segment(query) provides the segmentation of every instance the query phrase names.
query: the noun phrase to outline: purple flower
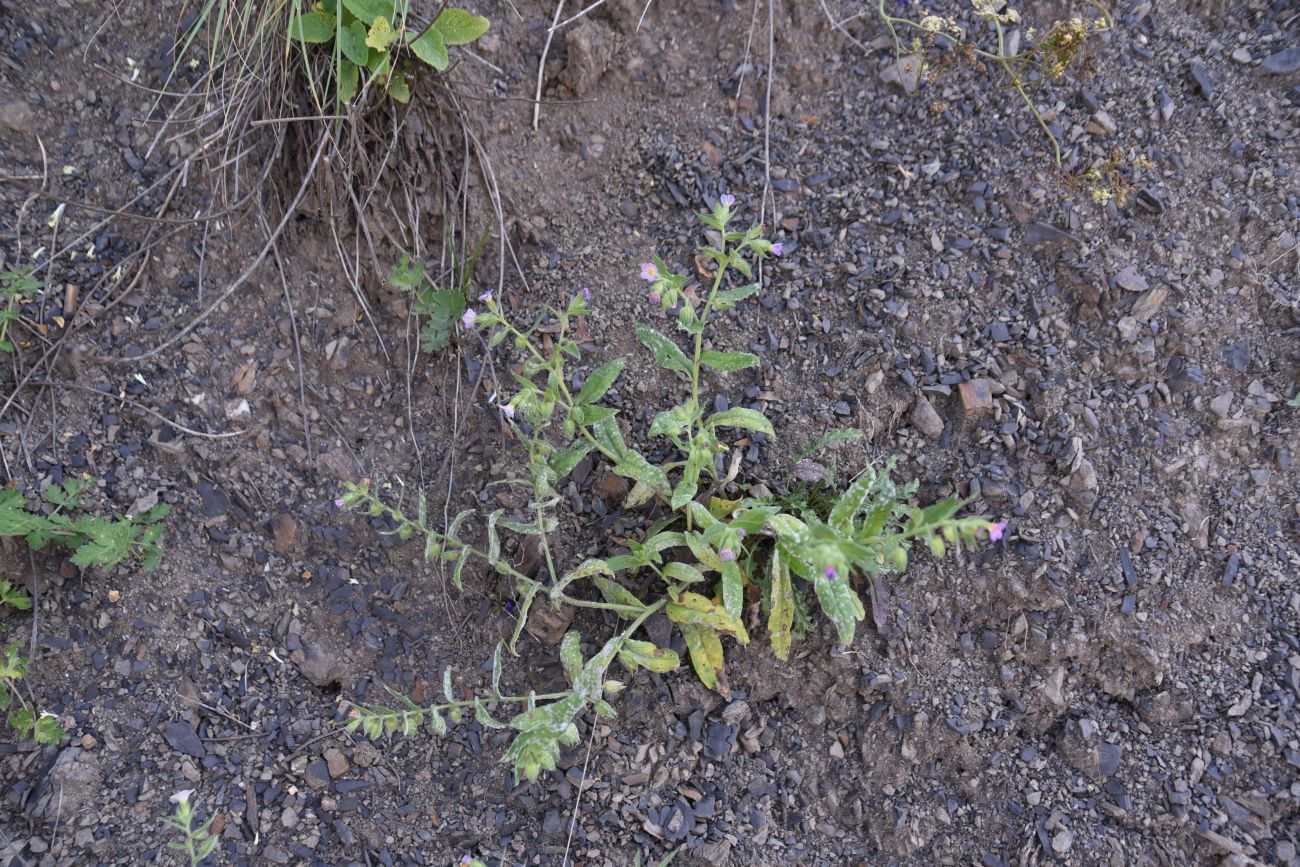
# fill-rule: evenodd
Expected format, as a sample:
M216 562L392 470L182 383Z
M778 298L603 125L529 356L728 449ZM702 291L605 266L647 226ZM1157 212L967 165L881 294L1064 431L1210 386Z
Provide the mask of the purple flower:
M516 413L515 407L508 404L504 404L500 408L503 414L508 418L513 419Z
M734 205L735 201L734 195L729 194L725 194L720 197L720 203L725 207L729 208Z
M466 310L461 318L461 322L466 329L473 329L478 315L472 308L466 309Z
M590 302L592 295L591 290L585 287L581 289L581 293L583 296L585 301Z
M336 508L343 508L345 504L343 498L339 498L334 501Z
M771 245L771 253L775 256L781 256L783 251L783 246L782 242L776 242Z
M746 531L742 528L737 528L735 532L740 539L744 539L746 536Z
M461 857L460 863L461 867L466 867L471 863L472 859L470 855L466 854Z
M641 278L647 281L652 282L658 279L660 275L657 266L653 263L647 262L641 264Z
M652 290L647 293L647 297L651 302L656 304L660 303L661 299L661 295L656 291Z
M832 566L826 566L824 572L826 579L834 580L838 577L838 573L836 569Z
M989 525L987 530L990 541L996 542L1003 538L1007 526L1007 522L994 522Z
M724 548L719 551L720 559L724 561L734 561L737 557L736 553L730 548Z
M478 298L478 300L484 303L490 303L493 297L493 293L490 289L481 294Z

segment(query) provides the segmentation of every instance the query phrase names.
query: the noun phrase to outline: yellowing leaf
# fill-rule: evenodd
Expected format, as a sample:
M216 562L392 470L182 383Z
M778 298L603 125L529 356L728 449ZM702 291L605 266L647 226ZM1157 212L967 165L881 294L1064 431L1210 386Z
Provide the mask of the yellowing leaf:
M387 51L389 47L397 38L397 34L386 17L376 17L369 30L365 43L369 47L381 51Z
M782 561L778 550L774 549L771 556L771 575L770 612L768 624L774 654L782 661L788 660L791 644L794 609L793 591L788 565Z
M720 688L718 675L724 668L723 650L717 634L702 626L681 625L681 630L689 652L694 670L702 683L708 688L717 690L725 695L729 692L723 680Z
M729 614L724 607L698 594L690 592L682 592L676 602L667 603L665 611L670 620L683 626L690 625L703 627L716 632L733 635L742 643L748 643L749 638L744 626L740 619Z

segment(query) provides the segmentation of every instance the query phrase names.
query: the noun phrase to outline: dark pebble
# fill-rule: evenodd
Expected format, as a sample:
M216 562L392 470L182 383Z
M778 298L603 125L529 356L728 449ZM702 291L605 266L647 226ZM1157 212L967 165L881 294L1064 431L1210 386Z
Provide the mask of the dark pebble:
M1273 75L1286 75L1300 70L1300 46L1293 46L1268 56L1260 64L1260 69Z
M174 750L193 757L203 759L207 754L206 750L193 727L181 720L176 720L168 723L164 729L163 734L165 740Z
M1240 566L1241 558L1240 554L1235 552L1231 554L1226 563L1222 577L1222 583L1224 587L1231 587L1235 581Z
M1194 60L1189 63L1189 71L1199 90L1206 100L1212 99L1214 92L1214 84L1207 70L1204 65Z

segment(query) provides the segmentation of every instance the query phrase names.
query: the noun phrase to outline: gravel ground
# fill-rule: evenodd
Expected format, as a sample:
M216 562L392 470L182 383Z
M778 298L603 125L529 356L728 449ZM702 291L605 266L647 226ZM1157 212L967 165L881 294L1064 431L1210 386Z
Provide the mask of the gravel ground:
M98 506L122 511L150 496L175 505L159 573L82 574L56 554L40 555L33 689L72 733L59 747L0 742L0 851L11 865L177 863L162 825L172 793L188 788L220 836L219 864L450 864L467 852L504 864L616 863L681 849L674 864L1294 864L1300 840L1300 489L1295 471L1300 283L1299 14L1281 1L1245 3L1224 21L1196 3L1127 3L1094 60L1098 75L1039 97L1070 153L1146 156L1138 203L1122 208L1064 196L1032 119L973 70L955 70L919 96L903 93L869 19L850 26L866 52L833 32L817 3L776 5L768 224L787 250L757 298L730 313L709 339L762 356L762 368L713 382L723 403L759 407L775 420L781 448L757 438L746 451L745 477L777 487L788 481L790 453L829 428L859 426L868 436L835 452L843 475L890 454L930 499L956 492L1011 523L1006 540L979 555L918 563L883 587L879 622L846 651L823 629L781 666L761 642L729 650L730 702L681 674L635 677L614 721L584 721L581 744L538 783L512 786L501 733L466 724L447 737L372 744L336 731L348 700L380 700L384 685L432 699L447 664L470 686L487 683L492 646L513 624L504 588L477 574L460 594L372 520L339 515L331 503L348 478L431 485L438 508L519 504L493 486L519 456L477 390L482 351L422 361L406 394L402 300L366 285L373 326L343 278L322 216L307 210L284 245L291 298L270 268L171 349L147 355L222 291L261 239L252 223L177 231L125 293L108 278L140 246L149 226L112 224L92 235L96 255L64 264L56 280L104 309L55 368L59 378L106 394L27 387L0 422L0 445L15 483L26 490L86 471L101 480ZM766 16L747 5L656 1L638 32L641 3L614 0L555 38L538 132L528 100L552 7L483 8L498 25L481 49L487 64L462 63L457 82L481 99L480 122L503 193L523 277L510 272L506 301L521 313L590 285L589 364L626 353L633 361L611 394L636 439L680 387L651 372L629 326L651 320L634 268L653 251L689 269L693 212L728 191L756 214L765 183ZM126 82L136 66L151 87L167 67L178 6L154 1L119 15L74 2L56 17L0 0L0 168L75 199L115 206L145 189L189 146L182 140L146 159L152 96ZM581 465L565 493L566 558L598 553L645 525L601 466ZM49 243L49 201L0 183L0 249L7 263ZM545 689L563 679L542 627L505 675L509 687ZM248 433L219 441L178 432L123 397L198 431ZM69 207L60 232L85 232L100 217ZM24 314L57 329L58 304L31 304ZM28 574L26 552L6 548L8 574ZM176 217L202 200L199 183L179 194ZM31 630L31 615L4 613L18 636ZM577 619L590 644L609 625Z

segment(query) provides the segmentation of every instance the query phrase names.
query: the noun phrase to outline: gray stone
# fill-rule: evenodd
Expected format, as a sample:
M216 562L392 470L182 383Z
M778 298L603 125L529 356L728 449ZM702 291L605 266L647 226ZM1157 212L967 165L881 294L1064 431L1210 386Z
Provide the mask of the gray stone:
M926 398L919 397L910 417L912 424L917 430L930 439L938 439L942 436L944 429L944 423L942 418Z
M67 747L59 753L42 784L36 803L35 816L52 822L59 815L66 821L94 803L100 796L104 781L104 774L99 761L95 755L77 747Z
M163 737L172 749L190 756L201 759L207 756L206 749L192 726L181 720L175 720L167 724L163 732Z
M1260 69L1270 74L1279 75L1289 74L1300 70L1300 46L1293 46L1273 54L1263 60L1260 65Z

